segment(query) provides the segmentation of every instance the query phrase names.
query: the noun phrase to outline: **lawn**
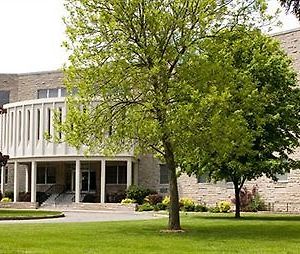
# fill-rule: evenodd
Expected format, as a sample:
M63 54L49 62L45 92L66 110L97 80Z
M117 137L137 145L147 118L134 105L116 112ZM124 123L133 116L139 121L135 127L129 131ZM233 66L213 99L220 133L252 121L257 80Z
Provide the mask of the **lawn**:
M300 216L252 215L240 220L236 220L227 215L182 215L182 225L186 232L174 234L160 233L161 229L165 228L167 220L163 219L144 221L120 222L78 223L54 224L0 224L0 253L60 253L69 254L82 253L86 254L93 253L120 253L124 254L131 253L181 253L252 253L300 253Z
M61 214L61 212L51 211L32 210L16 210L4 209L0 209L0 220L11 219L30 219L46 217L57 216Z

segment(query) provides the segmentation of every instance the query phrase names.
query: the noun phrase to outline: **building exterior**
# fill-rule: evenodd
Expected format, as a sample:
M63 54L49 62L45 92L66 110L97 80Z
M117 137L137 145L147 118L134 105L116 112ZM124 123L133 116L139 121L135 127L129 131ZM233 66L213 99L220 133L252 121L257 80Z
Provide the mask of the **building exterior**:
M163 194L168 192L168 169L151 155L144 155L136 158L131 150L112 157L107 157L100 154L85 157L82 151L78 151L63 143L50 143L44 139L44 133L53 134L52 118L53 110L57 110L64 119L66 112L66 104L65 99L66 91L63 85L63 77L60 71L47 72L20 74L0 74L0 104L4 109L0 116L0 151L10 156L9 164L1 169L0 179L1 193L13 191L13 202L25 201L36 204L42 192L48 196L43 200L50 204L91 202L95 203L118 202L127 187L132 184L140 185L157 191ZM249 187L256 185L263 198L276 209L286 210L287 204L293 210L300 210L300 170L296 170L281 177L277 183L265 177L245 184ZM189 197L197 201L212 205L221 200L230 200L234 195L233 183L219 182L214 184L183 174L178 179L179 192L181 197ZM280 40L283 47L292 58L296 69L300 71L300 29L273 35ZM300 160L300 150L293 155Z

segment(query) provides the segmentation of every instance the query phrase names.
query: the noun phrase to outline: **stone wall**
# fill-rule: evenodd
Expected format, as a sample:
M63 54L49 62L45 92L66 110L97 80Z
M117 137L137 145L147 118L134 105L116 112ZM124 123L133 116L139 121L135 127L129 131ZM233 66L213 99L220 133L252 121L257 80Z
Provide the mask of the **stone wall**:
M50 72L31 73L27 74L20 74L18 77L18 95L19 93L18 101L37 99L37 92L39 89L58 88L63 87L63 75L61 71L52 71Z
M18 75L16 74L0 74L0 90L9 91L10 91L10 102L14 102L18 101Z

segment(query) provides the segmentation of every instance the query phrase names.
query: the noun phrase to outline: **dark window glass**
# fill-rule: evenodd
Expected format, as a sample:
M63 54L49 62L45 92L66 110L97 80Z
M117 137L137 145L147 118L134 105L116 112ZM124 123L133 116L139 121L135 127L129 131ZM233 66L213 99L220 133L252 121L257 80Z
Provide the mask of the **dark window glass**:
M61 88L61 95L59 96L64 97L66 96L66 88Z
M9 103L9 99L10 93L9 91L0 91L0 105L1 107L5 104Z
M117 184L117 166L107 166L106 169L106 183L109 184Z
M125 166L118 166L118 184L126 184L127 182L127 167Z
M58 97L58 89L57 88L55 89L49 89L49 98Z
M203 174L199 176L197 176L197 182L200 183L207 183L208 181L208 175L207 174Z
M39 89L38 92L38 99L43 98L47 98L47 89Z
M45 167L38 167L37 170L37 184L45 184Z
M169 171L166 164L160 164L160 184L168 184L169 182Z
M48 184L52 184L56 183L56 172L55 168L51 167L48 167L47 170L47 174L46 183Z
M90 190L96 190L96 172L94 171L90 171Z

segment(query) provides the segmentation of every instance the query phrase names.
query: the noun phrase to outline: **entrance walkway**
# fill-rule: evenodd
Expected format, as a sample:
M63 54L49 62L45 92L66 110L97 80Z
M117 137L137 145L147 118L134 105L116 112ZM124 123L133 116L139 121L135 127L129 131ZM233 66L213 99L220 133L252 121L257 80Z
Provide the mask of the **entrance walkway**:
M165 217L165 215L158 215L154 213L150 212L132 212L128 211L124 212L114 211L94 211L88 210L90 211L67 210L69 211L62 211L65 215L65 217L59 218L50 219L28 220L14 220L0 221L0 224L5 224L12 223L17 224L17 223L21 224L36 223L66 223L87 222L92 222L115 221L124 221L141 220L145 220L161 218Z

